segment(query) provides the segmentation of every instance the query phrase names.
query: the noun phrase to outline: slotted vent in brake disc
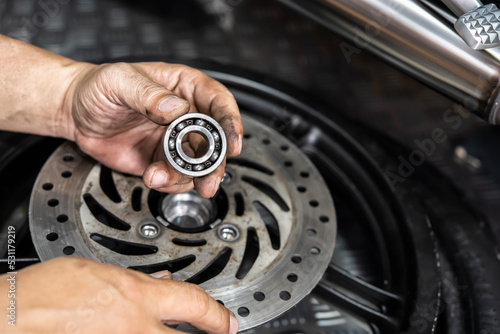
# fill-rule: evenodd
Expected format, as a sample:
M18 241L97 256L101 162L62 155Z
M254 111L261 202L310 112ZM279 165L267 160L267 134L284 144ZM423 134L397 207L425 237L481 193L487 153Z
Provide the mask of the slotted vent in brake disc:
M333 253L336 231L335 211L330 193L317 169L299 149L279 133L248 117L243 117L245 132L242 155L228 159L225 179L217 196L209 200L201 198L195 191L183 194L163 194L147 189L140 178L111 171L80 152L73 143L66 143L58 148L43 167L35 184L30 203L30 227L36 250L42 260L68 255L85 257L149 273L165 269L171 270L174 278L198 284L217 300L221 302L238 316L241 331L271 320L291 308L312 290L323 274Z

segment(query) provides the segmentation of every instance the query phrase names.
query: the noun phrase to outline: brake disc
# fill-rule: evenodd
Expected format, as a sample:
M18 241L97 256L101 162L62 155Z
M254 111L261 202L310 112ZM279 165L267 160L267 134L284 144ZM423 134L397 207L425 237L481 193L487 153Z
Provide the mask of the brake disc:
M242 117L245 130L242 154L236 158L228 158L224 180L218 193L213 199L204 199L195 191L183 194L163 194L147 189L140 178L112 171L84 154L72 143L65 143L56 150L43 167L34 186L30 204L30 225L33 242L42 261L61 256L79 256L148 273L166 269L173 273L173 278L199 284L213 297L235 313L243 330L268 322L294 306L313 289L323 275L333 254L336 232L336 220L332 197L320 174L311 162L294 144L274 130L248 117Z

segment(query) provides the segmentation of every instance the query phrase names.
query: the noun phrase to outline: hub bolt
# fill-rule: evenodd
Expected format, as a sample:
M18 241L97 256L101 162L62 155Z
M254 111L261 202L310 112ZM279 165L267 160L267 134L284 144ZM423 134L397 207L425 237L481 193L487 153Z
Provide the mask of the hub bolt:
M225 241L229 242L233 242L239 239L240 235L240 233L239 229L235 226L231 224L225 224L221 226L220 226L218 230L218 234L219 238Z
M149 239L156 238L159 234L159 228L157 224L150 223L146 223L142 225L141 224L139 231L141 235L142 236Z

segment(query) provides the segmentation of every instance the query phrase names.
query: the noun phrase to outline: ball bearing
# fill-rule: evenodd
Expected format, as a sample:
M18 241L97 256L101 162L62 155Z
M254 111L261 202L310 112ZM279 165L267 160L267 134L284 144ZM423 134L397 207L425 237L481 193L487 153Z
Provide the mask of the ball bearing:
M213 172L223 161L226 155L227 143L225 135L220 125L212 117L199 113L189 113L180 117L170 124L165 133L164 138L164 151L167 159L172 166L178 171L183 174L195 177L199 177L207 175ZM201 135L207 143L208 148L202 156L198 157L191 157L183 151L182 144L190 133L197 133Z

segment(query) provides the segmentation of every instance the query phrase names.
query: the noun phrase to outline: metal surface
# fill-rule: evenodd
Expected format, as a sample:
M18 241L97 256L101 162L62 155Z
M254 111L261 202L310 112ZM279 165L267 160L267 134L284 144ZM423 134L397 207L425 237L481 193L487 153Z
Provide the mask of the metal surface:
M153 239L151 238L156 238L159 234L159 226L156 224L152 222L148 222L143 224L139 227L139 231L140 235L146 238Z
M439 16L449 23L453 24L457 21L457 17L467 12L464 8L469 8L469 6L453 7L448 6L450 9L455 11L457 13L453 13L441 7L436 3L432 0L419 0L420 2ZM500 61L500 47L492 47L494 48L489 48L485 50L489 55L498 61ZM475 4L479 1L469 0ZM449 2L442 1L446 4Z
M176 170L183 174L195 177L199 177L207 175L211 173L221 165L225 158L227 147L227 141L223 130L219 124L214 119L207 115L199 113L189 113L178 118L170 124L165 133L164 140L164 150L168 161ZM190 143L188 135L197 133L203 136L206 145L199 145L199 149L206 151L198 157L194 156L189 156L184 150L183 145Z
M469 11L459 17L455 24L455 28L460 35L469 46L474 49L479 50L500 46L500 20L499 22L500 12L495 4L488 4Z
M483 5L482 1L476 0L442 0L442 1L456 16L460 16L467 12L471 11Z
M185 232L194 232L214 227L220 223L220 219L217 219L217 206L213 199L207 199L200 196L196 190L189 191L191 192L176 194L169 194L164 196L160 204L162 214L156 217L165 227L175 227Z
M233 242L239 239L240 235L240 232L237 226L230 224L225 224L221 226L220 226L218 230L218 234L221 239L225 241Z
M500 70L499 63L486 54L471 49L458 34L415 1L405 0L369 0L361 1L339 0L320 0L312 2L293 0L279 0L283 3L303 13L354 42L354 46L343 45L344 56L349 57L354 53L358 53L363 49L368 49L392 64L450 96L492 124L499 124L500 120L492 107L497 99Z
M219 228L211 225L201 233L183 232L158 224L159 236L151 239L141 235L142 226L156 222L155 215L165 216L163 198L157 193L146 189L140 178L112 172L107 176L107 171L92 159L81 154L72 143L65 143L52 155L41 171L35 184L30 203L30 224L33 241L41 260L67 255L81 256L147 272L171 269L174 279L197 283L237 315L242 331L271 320L294 306L312 290L321 278L333 254L336 232L335 212L331 195L318 171L305 155L287 139L271 129L247 117L243 117L245 132L242 154L238 158L228 159L227 173L232 177L224 182L216 201L219 210L226 205L227 211ZM209 205L195 205L194 209L212 211ZM189 193L184 202L194 201L195 196ZM231 231L227 227L237 228L237 232ZM225 204L219 198L225 198Z

